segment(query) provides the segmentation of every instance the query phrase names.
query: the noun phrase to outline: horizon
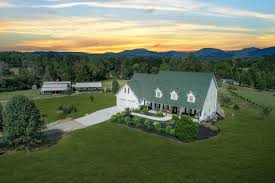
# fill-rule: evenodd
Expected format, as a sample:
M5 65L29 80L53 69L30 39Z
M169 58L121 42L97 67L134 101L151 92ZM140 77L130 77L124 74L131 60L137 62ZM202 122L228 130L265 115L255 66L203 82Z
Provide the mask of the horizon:
M115 53L115 54L120 53L126 51L141 50L145 50L154 52L159 53L171 52L188 53L192 53L205 49L214 49L224 51L224 52L239 51L246 49L252 49L250 48L261 49L266 49L275 47L275 44L274 46L268 47L261 47L263 48L257 47L248 47L232 50L225 50L217 48L202 48L197 50L189 51L179 51L175 50L157 51L151 50L144 48L135 48L128 50L124 50L116 52L103 52L99 53L87 52L80 52L68 51L64 51L60 50L60 51L49 50L43 51L39 50L27 51L18 51L14 50L6 51L1 51L0 49L0 53L3 52L18 52L25 53L42 52L52 52L63 53L61 52L67 53L71 53L69 52L75 53L79 53L94 54L98 54Z
M202 0L177 0L152 2L148 0L137 1L133 0L79 0L75 1L71 0L30 0L23 2L17 0L0 0L0 47L0 51L16 51L25 52L44 51L67 52L80 52L98 54L109 52L117 53L123 51L137 49L141 48L156 52L165 52L169 51L186 52L193 52L205 48L213 48L228 51L239 50L252 47L263 48L273 47L275 38L275 2L271 0L267 0L263 2L260 0L253 0L248 3L241 1L228 2L224 0L212 0L205 2Z

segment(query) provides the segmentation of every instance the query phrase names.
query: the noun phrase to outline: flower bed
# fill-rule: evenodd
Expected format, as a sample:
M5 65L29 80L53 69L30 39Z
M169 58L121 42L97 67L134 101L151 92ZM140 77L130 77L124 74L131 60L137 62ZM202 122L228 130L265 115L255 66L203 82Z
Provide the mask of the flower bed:
M123 112L112 116L111 121L111 122L115 123L130 126L128 127L139 129L146 132L151 133L157 134L171 139L178 140L186 142L193 142L193 141L206 139L213 136L217 135L218 133L212 131L212 129L204 125L199 125L198 123L194 123L190 117L186 116L182 116L181 118L174 116L172 121L168 123L164 122L158 122L151 120L141 118L136 116L132 116L128 113L127 112Z

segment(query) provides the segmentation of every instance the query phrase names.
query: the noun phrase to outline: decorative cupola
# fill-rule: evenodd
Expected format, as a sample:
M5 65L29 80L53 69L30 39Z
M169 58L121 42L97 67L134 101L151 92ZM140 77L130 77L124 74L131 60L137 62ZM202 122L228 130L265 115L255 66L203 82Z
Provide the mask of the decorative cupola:
M191 90L189 94L187 94L187 101L191 103L195 103L196 98L195 97L193 93L192 92Z
M170 95L171 100L178 100L178 95L174 89L170 94L171 96Z
M155 90L155 94L156 98L162 98L163 95L160 89L158 88Z

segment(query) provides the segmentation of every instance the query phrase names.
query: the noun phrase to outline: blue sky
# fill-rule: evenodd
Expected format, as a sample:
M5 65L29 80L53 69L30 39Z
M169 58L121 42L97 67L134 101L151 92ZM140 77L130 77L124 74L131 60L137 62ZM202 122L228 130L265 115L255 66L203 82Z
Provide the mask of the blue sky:
M22 51L50 50L61 51L79 51L95 53L112 51L117 52L127 49L144 48L156 51L165 51L169 50L186 51L196 50L207 47L213 47L228 50L233 50L248 47L269 47L275 45L275 1L269 0L262 1L258 0L210 0L206 1L200 0L160 0L156 1L144 0L26 0L22 1L18 0L0 0L0 44L0 51L9 51L13 50Z

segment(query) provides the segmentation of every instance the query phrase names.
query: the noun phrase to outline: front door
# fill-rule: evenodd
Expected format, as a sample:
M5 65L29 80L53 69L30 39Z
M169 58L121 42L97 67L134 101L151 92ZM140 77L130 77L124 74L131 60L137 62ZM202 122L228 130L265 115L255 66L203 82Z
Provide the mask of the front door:
M178 108L177 107L173 107L172 113L175 114L177 114L178 110Z

